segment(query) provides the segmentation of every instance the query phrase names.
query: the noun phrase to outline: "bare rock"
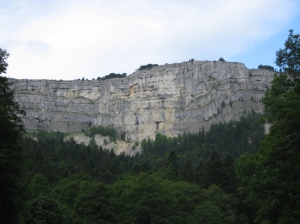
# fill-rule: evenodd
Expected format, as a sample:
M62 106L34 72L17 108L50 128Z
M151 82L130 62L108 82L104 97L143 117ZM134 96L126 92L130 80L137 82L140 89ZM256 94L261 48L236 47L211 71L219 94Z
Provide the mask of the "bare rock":
M15 99L26 112L24 120L25 128L32 131L39 130L70 132L80 131L94 125L113 126L117 131L126 133L126 139L134 141L140 141L145 138L154 138L156 133L161 133L171 137L184 132L196 132L203 127L206 131L212 123L225 122L239 118L243 112L253 110L257 112L263 112L262 98L273 79L274 73L267 70L248 70L243 63L237 63L217 61L194 61L158 66L145 70L138 71L125 78L118 78L99 81L78 81L28 80L12 80L15 90Z

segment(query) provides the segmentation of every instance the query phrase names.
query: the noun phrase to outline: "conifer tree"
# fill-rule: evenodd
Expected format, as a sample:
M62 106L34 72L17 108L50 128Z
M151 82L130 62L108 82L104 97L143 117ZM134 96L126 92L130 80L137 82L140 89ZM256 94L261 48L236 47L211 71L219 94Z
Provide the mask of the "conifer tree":
M0 223L19 223L20 209L22 204L20 183L21 171L20 165L22 160L21 157L21 148L19 143L24 131L21 116L25 114L19 107L19 106L15 101L13 92L10 87L11 85L8 79L1 74L6 73L7 65L7 59L10 55L5 51L0 48Z
M210 186L214 184L220 186L218 187L223 187L225 183L224 184L225 178L225 173L223 164L220 158L218 153L214 150L211 155L210 159L207 164L207 172Z
M245 202L253 209L254 221L258 223L299 223L300 215L300 150L300 81L300 34L294 35L292 29L285 44L285 48L277 51L276 63L284 72L274 78L271 89L266 95L263 101L270 116L267 118L273 122L270 132L262 143L256 155L245 155L240 158L237 164L237 173L242 182L242 186L241 190L247 194Z

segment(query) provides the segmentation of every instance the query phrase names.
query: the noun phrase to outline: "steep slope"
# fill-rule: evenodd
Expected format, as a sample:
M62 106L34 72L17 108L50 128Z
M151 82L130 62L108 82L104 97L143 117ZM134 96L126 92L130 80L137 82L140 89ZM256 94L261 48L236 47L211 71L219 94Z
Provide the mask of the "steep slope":
M119 132L126 132L126 139L141 140L148 137L153 138L157 132L170 136L185 132L196 132L202 127L209 128L212 123L232 120L238 118L244 110L262 112L263 108L261 101L273 78L274 73L267 70L249 70L241 63L234 63L215 61L193 61L154 67L152 69L138 71L125 78L110 79L102 81L64 81L42 80L12 80L15 88L15 96L18 103L25 109L27 114L24 119L24 123L27 130L41 130L69 132L80 131L92 125L114 126Z

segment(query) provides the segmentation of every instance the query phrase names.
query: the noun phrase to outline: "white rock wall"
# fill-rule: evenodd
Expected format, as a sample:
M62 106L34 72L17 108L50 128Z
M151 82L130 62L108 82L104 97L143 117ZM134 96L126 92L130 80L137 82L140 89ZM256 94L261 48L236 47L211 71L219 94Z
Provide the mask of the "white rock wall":
M149 70L138 71L125 78L110 79L102 81L64 81L42 80L12 80L15 88L15 98L25 110L27 114L24 119L24 123L27 130L36 130L41 129L46 130L68 132L80 131L92 125L99 125L114 126L119 132L124 131L128 139L139 141L147 137L153 138L157 132L172 136L185 132L196 132L203 127L207 130L212 123L227 121L238 118L244 110L248 111L252 109L258 112L263 112L262 99L273 78L274 73L266 70L248 70L244 64L214 61L193 61L154 67Z

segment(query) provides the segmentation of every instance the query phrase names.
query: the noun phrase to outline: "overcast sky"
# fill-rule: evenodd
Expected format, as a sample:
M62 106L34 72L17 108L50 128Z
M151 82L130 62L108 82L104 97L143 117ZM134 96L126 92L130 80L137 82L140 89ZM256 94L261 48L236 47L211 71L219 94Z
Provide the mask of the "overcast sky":
M249 68L256 68L259 64L275 66L274 62L277 50L284 47L284 42L287 38L289 29L293 29L295 33L300 33L300 0L157 0L17 0L0 0L0 48L7 50L10 54L7 76L14 78L71 80L84 77L90 79L114 73L125 73L130 74L141 65L149 63L163 65L167 63L178 63L191 59L200 60L218 60L221 56L227 61L242 62Z

